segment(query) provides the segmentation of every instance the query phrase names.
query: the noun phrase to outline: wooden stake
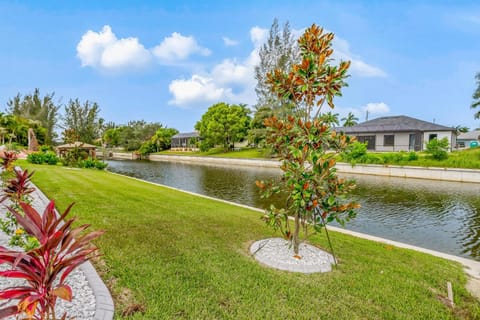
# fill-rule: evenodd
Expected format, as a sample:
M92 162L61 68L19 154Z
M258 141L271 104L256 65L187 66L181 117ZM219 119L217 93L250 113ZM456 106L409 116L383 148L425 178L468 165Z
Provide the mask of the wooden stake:
M452 286L451 282L447 281L447 294L450 305L453 309L454 306L453 293Z

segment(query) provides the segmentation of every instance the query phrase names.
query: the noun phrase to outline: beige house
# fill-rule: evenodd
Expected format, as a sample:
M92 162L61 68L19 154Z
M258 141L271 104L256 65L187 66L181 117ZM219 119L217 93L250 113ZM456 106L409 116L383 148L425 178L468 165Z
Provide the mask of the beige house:
M434 138L440 139L447 138L449 142L450 150L456 145L456 139L455 128L448 127L425 121L406 116L390 116L388 117L383 117L364 122L354 126L348 127L339 127L334 129L337 131L342 131L349 135L355 136L359 142L367 143L367 149L373 151L387 152L398 151L423 151L427 143Z

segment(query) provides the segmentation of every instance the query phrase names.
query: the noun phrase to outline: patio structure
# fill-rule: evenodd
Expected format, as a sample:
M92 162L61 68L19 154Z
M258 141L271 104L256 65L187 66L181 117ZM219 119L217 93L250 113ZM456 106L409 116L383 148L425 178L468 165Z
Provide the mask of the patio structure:
M190 132L188 133L179 133L173 136L171 140L171 150L174 151L196 151L198 150L197 146L195 142L199 140L200 138L198 132Z
M97 146L81 142L75 141L77 142L66 144L64 144L56 147L57 153L58 156L62 158L70 151L75 149L87 152L89 156L89 157L96 158L96 150Z

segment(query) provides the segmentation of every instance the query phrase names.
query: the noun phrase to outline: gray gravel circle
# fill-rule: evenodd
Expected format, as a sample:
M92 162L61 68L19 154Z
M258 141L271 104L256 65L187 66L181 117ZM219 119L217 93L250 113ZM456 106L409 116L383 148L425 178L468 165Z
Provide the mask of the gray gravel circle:
M250 252L254 257L259 262L270 267L285 271L307 273L330 272L335 261L331 254L319 248L302 242L299 247L299 258L295 256L291 242L281 238L270 238L254 242L250 247Z

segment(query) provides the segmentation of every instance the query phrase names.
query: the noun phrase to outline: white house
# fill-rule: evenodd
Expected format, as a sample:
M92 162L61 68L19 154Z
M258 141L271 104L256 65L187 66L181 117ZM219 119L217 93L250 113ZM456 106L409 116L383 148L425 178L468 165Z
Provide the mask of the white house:
M390 116L388 117L383 117L364 122L354 126L334 128L337 131L342 131L349 135L355 136L359 142L367 142L367 149L374 151L419 151L424 150L426 143L435 138L439 139L447 138L449 142L450 150L456 145L456 139L455 128L448 127L425 121L406 116Z
M459 148L467 148L471 146L474 146L479 145L480 139L480 130L476 130L472 131L460 134L457 138L457 144Z

